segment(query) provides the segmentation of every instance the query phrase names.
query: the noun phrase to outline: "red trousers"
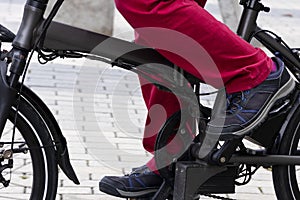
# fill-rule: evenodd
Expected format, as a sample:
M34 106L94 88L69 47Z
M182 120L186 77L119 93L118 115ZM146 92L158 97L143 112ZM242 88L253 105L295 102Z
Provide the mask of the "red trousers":
M266 79L270 72L272 64L271 60L260 48L255 48L246 42L234 33L223 24L218 21L203 8L207 0L115 0L116 6L123 16L136 31L138 35L136 42L146 44L158 49L161 54L178 66L202 80L216 87L216 88L225 86L227 93L231 93L250 89L256 86ZM153 85L148 83L141 78L143 96L148 110L148 115L144 133L143 145L147 151L153 152L156 136L160 128L167 118L180 108L179 104L176 98L173 94L159 90ZM153 159L147 164L151 169L155 169ZM167 49L169 44L170 51ZM203 51L200 55L196 54ZM163 48L159 47L164 44Z

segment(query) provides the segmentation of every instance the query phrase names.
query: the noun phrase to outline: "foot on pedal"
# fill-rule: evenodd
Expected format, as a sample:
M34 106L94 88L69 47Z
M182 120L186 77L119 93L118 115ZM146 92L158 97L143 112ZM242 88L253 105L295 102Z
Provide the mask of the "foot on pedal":
M142 200L144 198L146 199L153 196L157 191L160 187L164 180L158 175L151 171L148 167L144 165L144 166L134 169L129 175L121 176L122 177L114 176L106 176L100 181L99 185L100 191L101 191L110 195L118 197L134 199L138 199Z
M286 97L295 89L295 82L286 69L283 62L277 58L273 59L277 66L277 70L270 73L266 80L259 85L249 90L238 92L231 94L226 94L224 90L221 90L217 96L211 120L208 124L207 129L207 134L218 135L223 139L237 137L242 137L257 129L266 119L270 111L275 104L289 97Z

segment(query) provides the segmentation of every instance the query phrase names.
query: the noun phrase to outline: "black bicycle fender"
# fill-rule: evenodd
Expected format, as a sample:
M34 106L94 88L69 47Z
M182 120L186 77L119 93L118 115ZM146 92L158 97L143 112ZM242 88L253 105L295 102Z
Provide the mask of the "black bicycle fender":
M0 61L0 137L2 133L8 117L11 107L16 100L17 96L16 97L17 91L11 88L10 88L7 82L6 74L7 70L7 63L4 61Z
M28 100L41 116L47 125L49 129L51 135L54 141L56 149L57 155L57 160L58 164L67 177L71 180L76 184L80 184L80 183L72 166L70 160L67 146L67 142L55 118L49 109L46 105L32 90L25 86L23 86L22 93L22 94L26 100Z
M50 110L38 96L26 86L23 86L22 90L22 94L25 99L34 107L43 119L49 129L49 131L55 143L58 164L67 177L71 180L76 184L80 184L78 179L70 162L69 156L66 139L63 135L61 130L56 120ZM10 110L12 106L15 102L17 98L17 90L10 88L7 82L7 75L6 77L7 69L7 63L4 61L0 61L0 137L5 126ZM17 86L20 88L20 85Z

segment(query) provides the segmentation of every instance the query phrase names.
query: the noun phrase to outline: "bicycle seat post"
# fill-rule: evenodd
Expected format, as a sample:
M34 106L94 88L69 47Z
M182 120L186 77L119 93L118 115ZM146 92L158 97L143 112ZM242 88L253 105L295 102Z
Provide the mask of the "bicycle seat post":
M240 4L244 6L244 8L238 28L237 33L237 34L247 41L250 42L249 39L250 41L251 36L255 30L257 26L256 22L260 11L269 12L270 10L270 8L263 5L260 0L241 0L240 3Z

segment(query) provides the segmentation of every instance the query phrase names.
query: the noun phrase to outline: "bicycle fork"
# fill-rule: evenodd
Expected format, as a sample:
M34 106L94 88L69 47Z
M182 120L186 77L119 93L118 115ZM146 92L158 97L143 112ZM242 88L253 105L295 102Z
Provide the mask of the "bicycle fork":
M33 37L35 30L41 22L45 11L48 0L40 1L28 0L24 8L24 12L22 22L18 32L12 43L13 48L9 55L12 62L11 62L9 78L6 78L7 72L8 64L4 59L0 63L0 92L1 96L0 101L0 138L2 135L2 133L8 117L11 108L14 103L17 99L17 92L16 87L18 83L20 77L23 73L26 65L26 61L28 56L28 52L32 50L34 41Z
M12 107L17 101L20 96L22 91L18 91L19 80L20 78L26 70L26 64L27 66L29 52L35 49L37 41L41 34L43 34L40 30L44 28L44 21L43 16L49 0L27 0L24 10L22 21L18 32L15 37L10 34L6 35L11 36L7 42L12 42L13 49L8 53L0 52L0 106L0 139ZM45 123L50 123L50 134L55 141L57 157L57 161L62 170L67 176L71 180L76 184L80 184L70 162L66 141L57 123L51 113L46 106L34 93L30 91L24 86L24 88L37 106L38 110L46 113L49 121ZM9 62L10 63L9 74L7 79L7 71Z

